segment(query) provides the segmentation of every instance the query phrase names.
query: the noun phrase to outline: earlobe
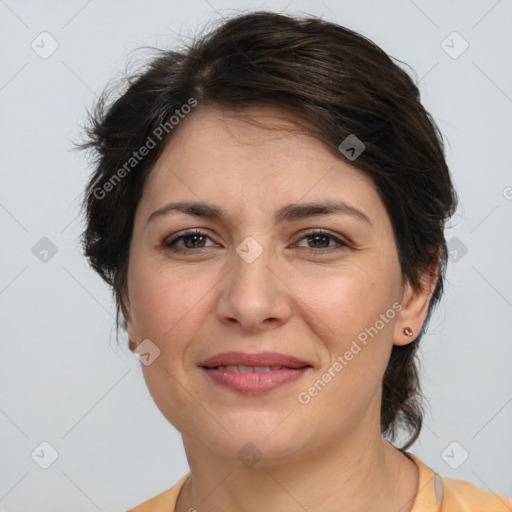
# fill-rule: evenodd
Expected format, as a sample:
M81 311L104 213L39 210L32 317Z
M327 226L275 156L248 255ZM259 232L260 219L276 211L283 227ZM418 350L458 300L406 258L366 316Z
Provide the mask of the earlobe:
M130 301L127 296L123 296L122 301L122 311L124 315L125 319L126 327L127 332L129 341L128 344L130 351L134 352L137 346L136 341L135 329L133 323L131 315Z
M395 330L393 340L394 345L404 346L410 343L416 339L421 330L427 315L431 298L437 282L437 268L435 272L425 272L421 279L421 285L418 287L414 287L407 281L402 299L402 309L398 315L395 325Z
M413 330L409 327L405 327L403 330L403 332L406 336L410 337L414 335L414 334Z
M127 331L129 342L129 348L132 352L136 349L137 345L136 341L135 330L133 327L133 325L132 321L128 319L128 316L126 320L127 327Z

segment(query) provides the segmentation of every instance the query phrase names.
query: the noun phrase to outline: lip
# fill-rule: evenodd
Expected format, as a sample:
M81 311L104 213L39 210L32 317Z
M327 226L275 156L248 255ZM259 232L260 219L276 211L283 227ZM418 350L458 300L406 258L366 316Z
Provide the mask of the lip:
M307 362L300 360L296 357L275 352L246 353L242 352L231 351L217 354L199 363L199 366L206 368L214 368L220 366L225 366L229 365L238 366L279 366L291 369L298 369L307 366L311 366Z
M247 394L260 394L268 392L299 379L313 367L307 363L293 356L272 352L251 353L235 352L223 352L215 355L205 360L199 365L213 382L225 388ZM218 369L219 366L247 366L280 367L263 372L243 372L231 370L224 368Z
M260 394L269 392L279 387L297 380L312 368L309 366L301 368L283 368L276 370L271 370L264 372L242 372L223 369L206 368L202 366L202 369L210 378L215 383L225 388L247 394Z

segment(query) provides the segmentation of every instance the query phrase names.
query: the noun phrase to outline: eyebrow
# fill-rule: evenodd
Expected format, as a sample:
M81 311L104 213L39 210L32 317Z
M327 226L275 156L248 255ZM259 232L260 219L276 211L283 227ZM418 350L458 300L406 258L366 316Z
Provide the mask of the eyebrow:
M326 201L301 204L293 203L286 205L275 212L274 219L275 223L285 222L289 222L313 216L332 214L339 214L350 215L359 219L372 226L370 219L367 215L358 209L342 201L336 200L326 200ZM147 223L160 216L168 214L172 212L181 212L192 216L225 221L227 217L225 210L219 206L198 202L189 202L185 201L169 203L155 211L148 217Z

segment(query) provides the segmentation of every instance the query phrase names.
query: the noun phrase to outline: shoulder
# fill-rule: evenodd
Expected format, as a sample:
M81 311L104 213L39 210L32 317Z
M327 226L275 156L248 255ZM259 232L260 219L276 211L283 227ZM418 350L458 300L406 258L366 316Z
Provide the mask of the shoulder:
M433 470L412 454L407 452L407 456L416 463L419 471L419 483L416 498L411 512L512 512L512 500L485 489L480 488L468 481L443 477Z
M169 489L146 501L129 510L128 512L174 512L178 496L181 489L190 475L189 473L183 477L173 486Z
M442 512L456 512L460 511L475 512L512 512L512 500L487 490L482 489L467 481L448 478L442 478L444 492L443 505L441 509Z

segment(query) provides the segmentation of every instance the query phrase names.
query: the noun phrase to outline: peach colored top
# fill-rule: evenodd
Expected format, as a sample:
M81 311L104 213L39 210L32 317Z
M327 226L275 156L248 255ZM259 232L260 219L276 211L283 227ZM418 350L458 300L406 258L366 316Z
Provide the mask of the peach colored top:
M415 462L419 470L419 485L411 512L512 512L512 500L489 491L481 489L467 481L441 477L413 455L407 452L408 457ZM174 512L178 495L190 474L190 472L171 488L128 511L129 512Z

